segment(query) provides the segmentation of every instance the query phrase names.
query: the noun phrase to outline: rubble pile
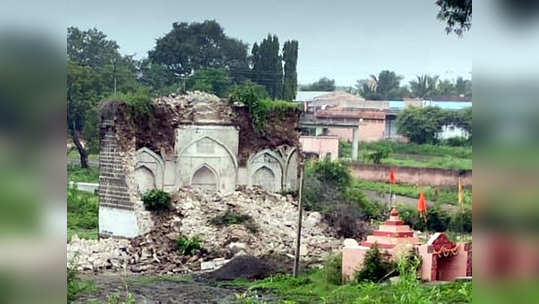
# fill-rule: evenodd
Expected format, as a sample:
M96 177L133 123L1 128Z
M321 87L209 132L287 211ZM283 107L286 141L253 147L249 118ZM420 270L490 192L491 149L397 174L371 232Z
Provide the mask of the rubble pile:
M171 273L181 273L204 270L213 270L235 256L250 255L257 257L272 255L281 255L292 257L294 253L297 222L297 206L292 197L269 193L257 188L248 190L238 191L227 194L201 192L200 190L183 189L173 197L173 209L165 214L154 215L154 226L151 231L131 240L108 240L95 241L74 239L68 246L68 257L78 252L79 269L83 271L122 270L125 266L127 271L164 274ZM338 249L342 242L334 236L334 231L322 221L319 212L304 212L302 227L302 240L300 252L303 263L316 263L333 250ZM255 232L241 224L219 227L210 222L214 218L228 211L251 216L257 227ZM196 236L201 239L201 250L193 256L184 256L176 250L175 240L180 237L192 238Z

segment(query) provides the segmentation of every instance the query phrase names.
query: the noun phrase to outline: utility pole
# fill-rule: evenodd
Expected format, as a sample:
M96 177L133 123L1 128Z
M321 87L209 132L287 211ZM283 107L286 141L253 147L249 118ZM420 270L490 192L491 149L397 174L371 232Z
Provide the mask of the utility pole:
M300 245L301 239L302 217L302 194L303 182L304 164L302 161L300 164L300 179L299 183L298 204L298 221L297 230L296 245L294 265L293 272L293 276L296 277L298 276L299 270Z

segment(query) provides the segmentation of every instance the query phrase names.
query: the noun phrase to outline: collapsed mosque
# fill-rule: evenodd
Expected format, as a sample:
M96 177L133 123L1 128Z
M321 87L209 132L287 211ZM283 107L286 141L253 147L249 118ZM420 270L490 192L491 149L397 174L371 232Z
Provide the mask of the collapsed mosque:
M151 189L158 189L173 194L185 187L228 193L240 186L246 187L259 186L270 192L295 191L298 187L298 166L301 159L298 130L300 112L296 107L290 107L285 110L269 111L265 117L263 131L253 124L251 115L244 105L201 92L190 92L182 95L170 95L154 99L146 114L123 102L112 100L104 102L100 107L99 206L99 237L132 238L147 232L154 226L149 212L144 210L141 199L143 193Z

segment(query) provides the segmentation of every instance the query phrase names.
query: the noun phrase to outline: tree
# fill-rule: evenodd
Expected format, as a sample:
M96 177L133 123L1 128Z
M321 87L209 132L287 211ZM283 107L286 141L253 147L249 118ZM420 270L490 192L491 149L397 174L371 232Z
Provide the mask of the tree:
M410 81L410 86L413 97L422 98L426 98L431 97L436 94L437 88L438 76L431 76L426 74L424 75L418 75L416 80Z
M265 86L267 91L272 99L278 99L282 97L283 91L283 72L282 59L279 53L280 50L279 43L277 36L268 34L268 36L259 45L255 44L252 51L253 71L252 80Z
M157 39L155 47L149 53L149 58L153 63L162 64L165 68L169 83L174 83L191 74L196 70L204 68L224 68L230 71L231 77L240 81L246 79L246 74L248 70L247 53L247 45L239 40L231 38L225 35L222 27L214 20L207 20L201 23L195 22L189 24L184 22L180 23L173 23L171 31L161 38Z
M432 144L437 142L437 135L442 129L444 122L444 118L442 110L438 107L407 107L399 114L396 121L399 133L405 136L415 143L420 144L428 143Z
M136 78L136 64L131 56L123 56L118 52L119 47L115 41L107 39L106 35L95 28L84 31L74 27L68 28L67 45L68 62L67 67L67 129L80 155L81 168L87 167L87 160L88 150L93 151L97 150L98 143L97 112L97 104L103 98L116 92L126 92L136 90L139 85Z
M196 71L187 81L187 90L197 90L207 92L216 95L220 97L225 97L232 83L231 79L227 71L223 68L207 68Z
M323 77L316 81L311 84L301 86L300 90L305 91L334 91L336 88L334 79L330 79L326 77Z
M461 77L458 77L455 84L456 93L460 96L471 97L472 95L472 81L470 80L466 80Z
M456 96L456 89L454 84L449 80L442 80L440 81L439 81L436 93L437 96L450 97Z
M384 100L395 99L399 97L398 92L400 85L400 81L402 80L402 76L398 76L395 72L386 70L379 72L378 78L372 75L370 76L375 80L376 86L376 91Z
M285 100L295 100L296 96L297 88L297 68L298 46L298 41L294 40L290 41L285 41L283 48L284 72L283 87L283 91L282 98Z
M471 26L472 12L472 0L438 0L434 3L439 6L440 9L437 15L437 19L441 21L446 23L446 31L448 34L452 32L456 33L458 36L462 36L463 32L470 30Z

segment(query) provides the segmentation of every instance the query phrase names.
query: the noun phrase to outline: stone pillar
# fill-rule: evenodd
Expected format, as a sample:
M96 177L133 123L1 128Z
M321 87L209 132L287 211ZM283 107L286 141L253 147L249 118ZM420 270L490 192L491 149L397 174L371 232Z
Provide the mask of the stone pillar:
M357 160L358 158L358 154L359 136L359 127L356 127L354 128L353 129L352 149L352 160Z

